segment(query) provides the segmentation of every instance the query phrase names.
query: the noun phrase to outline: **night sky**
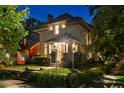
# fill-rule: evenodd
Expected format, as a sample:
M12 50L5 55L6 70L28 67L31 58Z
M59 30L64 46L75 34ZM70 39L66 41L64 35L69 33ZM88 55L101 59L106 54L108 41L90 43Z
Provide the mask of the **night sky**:
M38 19L42 21L47 21L47 15L50 14L51 14L55 17L56 17L62 14L67 13L68 13L74 16L78 16L83 18L86 22L90 23L92 18L93 17L89 16L89 10L88 6L80 5L31 5L29 6L20 6L23 10L24 7L28 7L30 10L30 16Z

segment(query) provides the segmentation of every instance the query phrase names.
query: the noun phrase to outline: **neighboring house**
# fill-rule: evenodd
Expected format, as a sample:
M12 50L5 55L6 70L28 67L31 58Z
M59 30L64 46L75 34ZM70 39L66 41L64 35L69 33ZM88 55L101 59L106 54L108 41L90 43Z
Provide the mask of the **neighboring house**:
M71 61L73 61L73 54L75 53L79 53L83 54L85 51L84 46L91 43L91 39L89 33L92 29L91 25L90 25L84 21L81 17L75 17L71 15L66 13L66 14L61 15L55 18L54 19L52 15L48 15L48 24L45 25L40 29L35 30L35 32L39 32L40 36L40 56L42 56L49 57L51 60L51 64L64 64L64 65Z
M22 50L17 51L16 56L17 64L25 64L27 60L28 59L34 56L35 56L39 55L40 47L40 42L38 41L36 42L32 43L34 44L29 45L24 48L20 49Z

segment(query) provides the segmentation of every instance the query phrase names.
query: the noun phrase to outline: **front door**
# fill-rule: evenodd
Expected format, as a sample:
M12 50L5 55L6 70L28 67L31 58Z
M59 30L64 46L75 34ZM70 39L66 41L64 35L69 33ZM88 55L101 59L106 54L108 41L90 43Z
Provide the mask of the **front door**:
M51 55L52 60L56 62L61 62L62 56L62 47L61 42L56 42L58 43L53 43L49 45L49 51Z

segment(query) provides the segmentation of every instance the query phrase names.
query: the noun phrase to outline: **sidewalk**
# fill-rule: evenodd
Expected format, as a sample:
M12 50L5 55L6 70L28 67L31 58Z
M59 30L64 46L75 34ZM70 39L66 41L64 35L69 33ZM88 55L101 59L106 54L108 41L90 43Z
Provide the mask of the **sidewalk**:
M25 81L19 80L0 80L0 84L5 86L5 88L30 88L33 87L25 83Z

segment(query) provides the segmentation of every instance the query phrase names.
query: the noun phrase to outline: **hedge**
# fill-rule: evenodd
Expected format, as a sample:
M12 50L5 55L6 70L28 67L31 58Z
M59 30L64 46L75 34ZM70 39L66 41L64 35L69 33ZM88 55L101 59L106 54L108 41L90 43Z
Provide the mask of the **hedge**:
M51 88L66 87L72 88L72 87L74 88L79 87L83 84L88 84L93 82L93 81L98 79L102 77L103 73L102 71L98 71L94 70L96 71L89 71L82 73L71 73L66 76L66 75L55 74L41 73L30 74L28 81L35 85L40 86L38 87Z

